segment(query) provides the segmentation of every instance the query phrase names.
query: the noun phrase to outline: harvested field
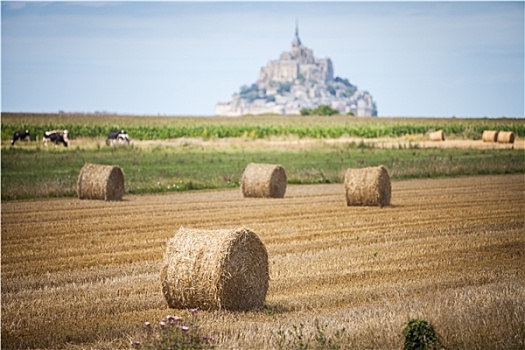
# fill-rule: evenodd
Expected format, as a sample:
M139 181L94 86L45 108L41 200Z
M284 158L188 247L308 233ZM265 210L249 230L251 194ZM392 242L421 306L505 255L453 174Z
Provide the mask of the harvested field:
M270 268L270 283L264 309L243 313L224 311L199 311L199 322L206 334L216 337L218 349L275 349L279 330L291 330L303 323L305 337L313 337L315 319L326 326L326 335L332 337L338 330L345 329L338 343L352 349L401 349L403 341L401 332L408 319L416 317L432 322L447 348L519 349L525 346L525 179L523 174L439 179L393 181L391 207L346 207L343 184L288 186L286 196L277 203L273 199L244 198L239 190L201 191L163 195L125 196L122 202L84 201L75 198L2 202L2 340L2 349L109 349L126 348L142 332L144 321L156 322L170 314L183 315L185 310L169 310L160 288L159 275L167 242L181 226L198 229L224 229L244 226L256 232L267 248Z

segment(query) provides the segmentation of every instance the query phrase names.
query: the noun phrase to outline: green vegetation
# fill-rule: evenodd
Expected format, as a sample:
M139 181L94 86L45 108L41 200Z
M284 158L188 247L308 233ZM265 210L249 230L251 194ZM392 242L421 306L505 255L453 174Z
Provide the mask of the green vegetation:
M351 143L292 149L261 149L233 144L227 147L207 147L196 145L139 147L133 146L127 148L97 147L88 148L72 147L68 148L14 147L3 147L1 167L2 175L2 200L28 198L75 196L78 173L85 162L120 166L124 170L126 181L126 192L131 193L149 193L238 187L246 165L251 162L282 164L286 170L289 183L296 184L329 183L341 183L346 168L385 165L393 179L525 172L522 152L510 149L490 150L422 149L415 146L405 148L381 149L362 143Z
M105 115L40 114L2 113L2 142L8 142L15 131L29 129L34 140L37 136L40 140L45 131L56 129L68 129L72 139L80 137L106 137L110 130L124 128L133 140L144 140L173 139L184 137L201 137L207 139L220 138L247 137L261 139L270 137L293 136L304 138L337 138L345 136L366 138L387 137L398 137L408 135L422 135L431 130L442 129L447 137L480 139L483 130L501 130L512 131L519 137L525 137L525 119L456 119L406 118L353 118L335 115L330 118L311 116L268 116L231 118L203 117L157 117Z
M250 162L283 164L287 172L289 184L340 183L345 170L350 167L385 165L393 179L484 174L521 173L525 171L522 152L509 149L489 150L421 149L415 143L393 149L380 149L360 141L331 145L320 143L313 147L291 148L287 147L266 149L243 145L232 140L228 147L202 146L184 142L180 147L166 145L151 147L134 146L127 148L109 148L102 145L88 147L81 138L102 139L113 129L125 128L133 140L165 140L190 137L205 140L236 138L244 141L273 138L311 138L320 139L350 136L364 138L413 136L422 138L428 130L443 129L448 138L466 139L478 139L485 129L514 131L519 137L525 136L525 122L521 119L422 119L394 118L354 118L338 115L328 118L312 116L270 116L231 118L181 117L141 117L110 115L91 115L3 113L2 118L2 199L75 196L78 173L85 162L121 166L125 172L127 193L148 193L237 187L245 167ZM9 142L14 131L29 129L33 140L40 140L45 130L68 129L72 140L71 148L44 148L39 145L10 147Z
M440 349L441 347L439 339L433 326L428 322L423 320L413 319L408 322L407 326L403 329L403 334L405 337L404 350L427 350Z
M336 109L331 108L329 105L320 105L313 109L303 108L300 111L301 115L305 116L309 116L313 115L318 116L330 116L338 114L340 114L340 112ZM335 90L333 90L333 94L335 94Z

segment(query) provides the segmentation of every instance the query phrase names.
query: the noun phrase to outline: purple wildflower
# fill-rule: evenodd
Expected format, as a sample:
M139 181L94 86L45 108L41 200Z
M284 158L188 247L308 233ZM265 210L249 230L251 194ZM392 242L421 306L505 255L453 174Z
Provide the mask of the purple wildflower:
M164 328L166 327L166 323L163 321L161 321L160 324L161 328L165 329Z
M187 326L179 326L176 328L184 332L188 332L189 331L189 327Z
M177 316L168 315L167 318L168 322L171 324L173 324L177 322L182 321L182 318Z
M149 327L148 328L152 325L151 324L150 322L146 322L144 323L145 327Z
M141 343L138 341L133 341L132 343L132 347L133 346L137 348L140 348L141 347Z
M193 308L189 309L189 312L193 314L194 315L196 315L198 310L198 308Z

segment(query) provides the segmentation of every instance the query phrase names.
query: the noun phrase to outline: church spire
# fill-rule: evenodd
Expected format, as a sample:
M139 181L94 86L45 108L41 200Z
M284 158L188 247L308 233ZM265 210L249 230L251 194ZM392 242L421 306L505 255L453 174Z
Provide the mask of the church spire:
M295 36L292 42L292 46L294 47L297 46L301 46L301 41L299 37L298 22L296 18L296 21Z

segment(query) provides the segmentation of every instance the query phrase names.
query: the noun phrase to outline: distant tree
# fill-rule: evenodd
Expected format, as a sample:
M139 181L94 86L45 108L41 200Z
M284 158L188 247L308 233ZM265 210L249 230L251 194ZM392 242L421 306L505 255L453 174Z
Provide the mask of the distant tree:
M306 116L311 115L312 111L312 109L306 108L302 108L301 110L300 108L300 113L302 116Z
M313 115L325 116L329 116L339 114L340 112L336 109L334 109L328 105L319 105L319 106L315 108L312 112Z
M320 116L329 116L341 113L339 111L339 110L331 108L329 105L320 105L313 109L306 108L302 108L299 113L303 116L315 115Z

